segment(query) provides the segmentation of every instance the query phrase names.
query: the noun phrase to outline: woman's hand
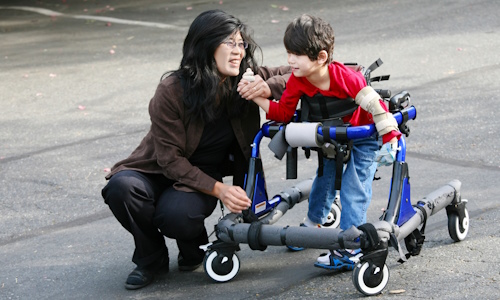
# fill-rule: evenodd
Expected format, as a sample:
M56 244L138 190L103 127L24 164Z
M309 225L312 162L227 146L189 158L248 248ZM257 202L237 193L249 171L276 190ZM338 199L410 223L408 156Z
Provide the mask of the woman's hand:
M251 205L251 200L247 196L245 191L239 186L235 186L227 185L221 182L216 182L214 189L214 196L218 197L229 210L234 213L240 213L244 210L249 208Z
M271 91L268 84L263 80L261 76L256 75L254 76L255 80L253 81L249 81L245 79L241 79L238 85L237 90L242 98L249 100L253 100L253 99L258 97L267 98L271 97Z

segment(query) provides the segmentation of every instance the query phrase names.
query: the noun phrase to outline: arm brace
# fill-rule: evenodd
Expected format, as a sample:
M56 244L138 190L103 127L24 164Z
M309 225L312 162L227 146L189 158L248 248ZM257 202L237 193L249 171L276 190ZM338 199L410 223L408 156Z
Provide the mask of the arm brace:
M397 122L393 116L392 113L386 112L380 103L380 95L370 86L366 86L357 94L355 98L355 102L363 109L368 112L372 114L373 118L377 131L379 135L383 135L388 133L394 130L398 130L398 126Z

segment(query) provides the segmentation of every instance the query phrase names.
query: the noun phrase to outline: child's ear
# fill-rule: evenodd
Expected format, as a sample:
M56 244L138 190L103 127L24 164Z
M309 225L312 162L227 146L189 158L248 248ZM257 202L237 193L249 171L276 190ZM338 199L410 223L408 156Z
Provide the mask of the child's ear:
M328 54L325 50L321 50L318 54L317 60L319 64L323 65L327 63L328 59Z

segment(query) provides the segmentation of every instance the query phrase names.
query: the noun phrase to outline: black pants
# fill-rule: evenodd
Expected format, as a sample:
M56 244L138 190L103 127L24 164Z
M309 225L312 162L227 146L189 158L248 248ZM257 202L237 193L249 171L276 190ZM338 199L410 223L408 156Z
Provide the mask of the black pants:
M163 254L168 253L163 235L176 240L180 253L187 262L199 263L203 259L204 253L198 246L208 243L208 237L204 222L205 218L211 215L217 204L217 198L202 193L178 191L172 187L174 182L161 175L143 173L129 170L119 172L112 177L102 191L102 196L121 225L133 235L135 243L135 249L132 260L137 266L142 267L154 264Z

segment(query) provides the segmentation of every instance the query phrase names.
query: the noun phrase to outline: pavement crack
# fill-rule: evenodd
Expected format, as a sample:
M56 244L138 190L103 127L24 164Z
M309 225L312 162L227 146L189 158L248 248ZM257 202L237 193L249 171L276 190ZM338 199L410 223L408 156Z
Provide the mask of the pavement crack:
M84 139L68 143L45 148L29 152L23 153L18 155L7 157L0 159L0 164L16 161L31 157L33 156L42 154L61 149L83 144L94 142L99 140L103 140L120 136L132 135L134 134L143 133L145 129L137 129L126 132L122 133L115 133Z
M7 238L0 239L0 247L20 241L40 236L51 233L70 228L84 225L107 218L112 216L111 212L107 208L96 213L78 218L72 220L51 225L42 227L31 231L29 233L15 234Z
M441 163L468 168L474 168L484 170L496 171L500 171L500 167L496 166L486 165L478 163L479 162L461 160L457 159L447 158L440 156L429 154L415 152L411 151L407 151L406 154L411 157Z

